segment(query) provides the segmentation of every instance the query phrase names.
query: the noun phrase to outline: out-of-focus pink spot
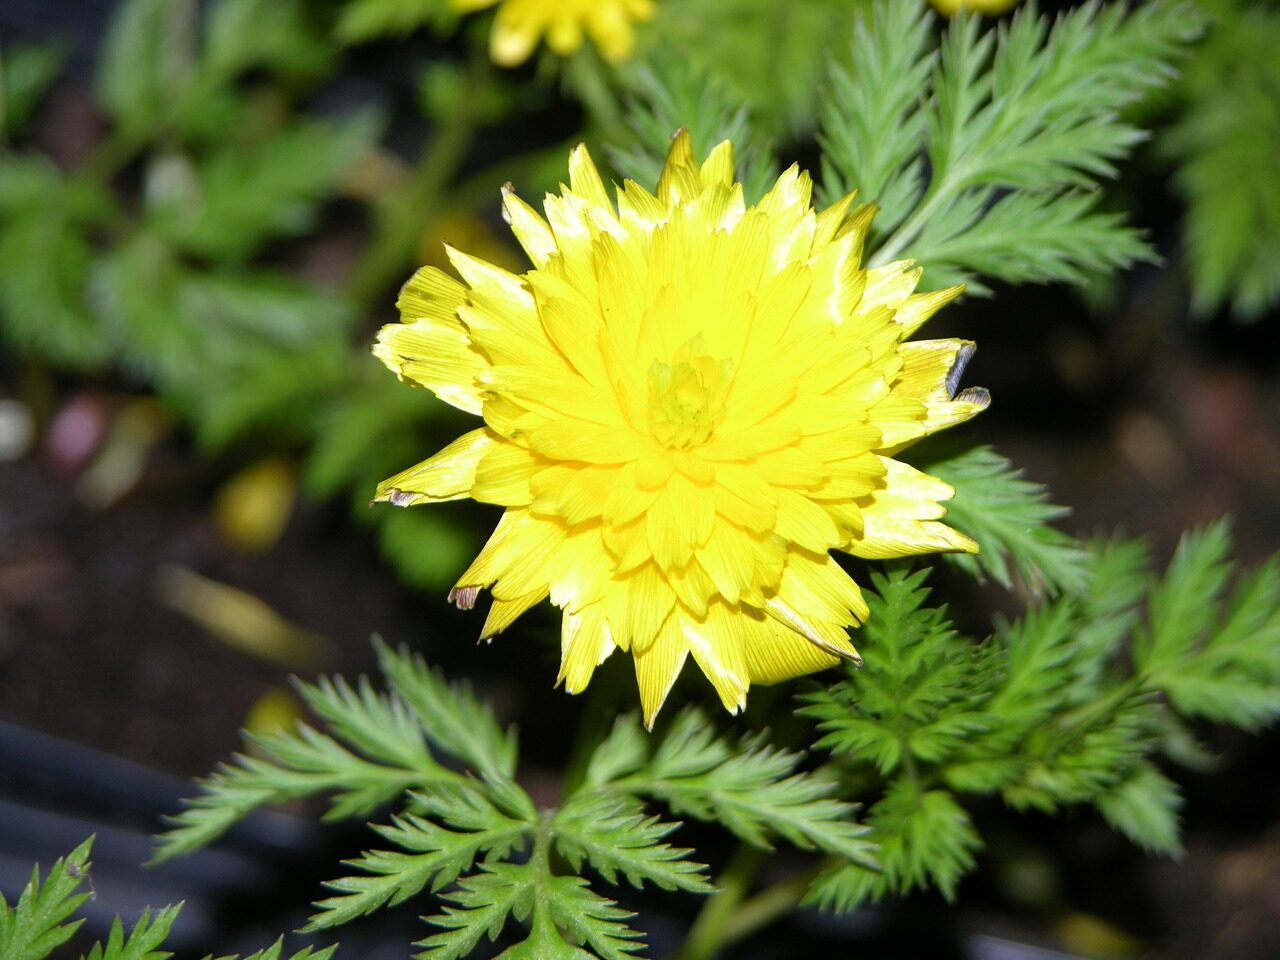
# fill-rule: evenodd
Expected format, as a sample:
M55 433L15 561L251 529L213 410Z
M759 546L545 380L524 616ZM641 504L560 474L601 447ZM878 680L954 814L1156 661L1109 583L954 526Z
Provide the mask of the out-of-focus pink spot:
M44 453L49 462L62 473L75 473L82 469L100 446L108 428L110 417L109 405L103 397L88 393L80 393L71 398L54 417L44 440Z

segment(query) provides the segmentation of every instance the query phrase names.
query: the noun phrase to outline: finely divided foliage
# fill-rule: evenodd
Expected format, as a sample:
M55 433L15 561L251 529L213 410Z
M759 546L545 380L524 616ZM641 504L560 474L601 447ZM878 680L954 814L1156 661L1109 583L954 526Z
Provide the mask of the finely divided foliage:
M930 883L949 897L981 844L959 797L995 793L1010 807L1050 811L1073 804L1093 804L1111 824L1148 849L1171 853L1178 851L1178 789L1154 764L1168 731L1197 716L1251 728L1280 717L1280 556L1230 588L1229 535L1223 523L1185 537L1162 580L1152 583L1141 544L1117 539L1091 543L1089 589L1044 603L980 644L960 635L947 620L945 608L927 607L926 571L898 568L873 576L872 616L861 634L866 665L830 687L809 690L804 710L823 734L816 743L854 783L881 782L884 793L867 809L868 839L878 842L879 873L850 862L834 867L816 881L810 899L840 909Z
M993 32L981 31L977 18L959 19L934 49L925 5L880 0L858 25L850 53L833 66L832 97L825 98L820 135L824 149L824 195L832 199L855 187L883 208L870 262L879 265L908 254L926 266L926 284L934 288L964 281L971 292L986 292L988 281L1074 281L1151 255L1145 242L1114 215L1097 211L1090 193L1143 135L1121 114L1124 107L1171 76L1170 64L1200 30L1203 18L1191 4L1160 0L1126 12L1126 5L1092 2L1061 16L1052 26L1029 7Z
M990 578L1007 589L1013 588L1015 572L1034 593L1081 593L1088 584L1088 555L1079 542L1049 524L1070 514L1070 509L1048 502L1048 490L1041 485L1024 479L1021 471L988 447L975 447L958 454L924 458L922 468L948 482L957 492L948 509L949 522L983 546L978 555L947 554L946 560L978 579Z
M81 891L90 875L91 865L88 859L93 841L91 837L66 857L56 861L42 883L38 866L17 902L12 908L0 895L0 956L7 960L44 960L75 933L84 921L74 915L90 894ZM106 941L93 944L84 960L165 960L172 955L162 948L172 926L180 913L181 904L155 910L143 909L128 931L120 917L115 918ZM293 954L289 960L330 960L335 948L316 949L308 947ZM284 960L281 941L249 956L243 960ZM217 960L239 960L234 956L223 956Z
M713 890L690 851L667 841L680 823L662 820L647 808L655 802L679 815L716 822L752 845L768 848L777 841L874 868L873 851L851 805L834 798L835 780L801 769L802 756L772 748L758 736L738 745L716 735L705 716L688 710L655 742L631 715L620 719L592 756L584 782L556 809L539 810L515 780L515 742L466 688L448 685L418 659L379 644L381 667L391 689L379 693L364 679L353 687L340 679L299 686L322 725L255 739L256 755L238 757L208 780L159 845L158 860L198 849L259 806L312 795L333 796L332 818L362 818L390 805L390 823L373 827L380 844L345 864L351 871L327 884L332 895L318 901L308 931L324 930L428 892L444 900L442 911L428 919L439 930L422 941L423 958L464 958L484 936L494 940L512 921L526 927L527 938L506 956L581 956L582 947L607 960L639 951L641 936L626 924L631 914L592 890L583 873L592 872L608 884L707 893Z

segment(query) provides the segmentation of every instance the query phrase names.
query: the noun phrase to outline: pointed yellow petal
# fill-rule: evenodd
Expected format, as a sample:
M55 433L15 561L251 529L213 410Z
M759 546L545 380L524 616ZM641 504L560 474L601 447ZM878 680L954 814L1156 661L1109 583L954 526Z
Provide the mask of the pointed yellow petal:
M602 179L585 145L580 143L571 150L569 161L570 189L577 195L593 205L607 209L612 213L612 205Z
M554 237L549 226L536 211L516 195L511 184L506 184L502 190L504 218L534 265L540 269L546 267L548 263L558 252Z
M702 193L702 182L699 168L694 157L691 138L688 130L680 129L673 137L665 164L658 183L657 194L658 199L669 206L676 206L690 201Z
M927 293L914 294L907 298L896 310L895 320L905 328L907 335L911 335L940 309L960 296L964 292L965 288L963 284Z
M545 598L548 590L540 589L513 599L504 600L495 596L481 633L481 640L489 640L507 628L522 614Z
M470 495L480 460L494 448L495 438L485 429L479 429L464 435L430 458L380 483L377 488L374 502L389 502L399 506L406 506L465 498Z
M548 463L528 449L506 440L502 440L495 443L487 450L475 469L475 479L470 496L479 501L507 506L526 506L532 501L531 478Z
M708 188L719 185L729 187L733 185L734 171L734 155L731 141L725 140L718 144L710 153L700 168L700 177L704 187Z
M885 484L869 497L859 501L864 524L863 535L841 548L854 555L871 559L883 559L935 552L977 552L977 545L968 537L937 521L947 513L941 502L954 497L954 490L946 483L897 460L881 458L886 467Z
M603 615L602 605L597 603L578 612L565 614L562 627L562 658L557 683L564 683L566 690L573 695L585 689L595 669L616 649L611 637L608 625Z
M467 334L456 321L451 323L424 317L411 323L395 323L382 326L372 353L404 381L430 389L442 400L469 413L479 414L483 405L483 395L476 378L488 367L483 355L474 349Z
M688 653L688 647L675 622L669 622L656 640L643 651L635 651L635 666L645 726L651 730L658 713L664 703L683 665Z
M840 658L823 650L798 633L767 617L762 616L744 619L744 656L751 683L771 684L831 667L840 662Z
M452 322L456 322L456 310L466 299L466 289L456 280L435 267L421 267L401 288L396 305L403 321L408 322L423 318Z

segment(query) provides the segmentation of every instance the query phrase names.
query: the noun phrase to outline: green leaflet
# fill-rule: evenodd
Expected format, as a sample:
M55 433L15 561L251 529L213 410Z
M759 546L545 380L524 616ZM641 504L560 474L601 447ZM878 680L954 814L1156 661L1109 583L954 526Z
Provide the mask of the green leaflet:
M1088 556L1077 541L1049 524L1070 514L1067 508L1050 503L1046 487L1023 479L1022 472L988 447L976 447L956 455L925 456L920 468L950 483L956 490L955 498L947 503L948 512L946 522L972 537L979 544L980 554L947 555L946 560L981 580L988 577L1007 589L1013 589L1015 572L1034 593L1082 593L1087 583Z
M1272 162L1280 149L1280 109L1274 92L1280 82L1280 66L1270 53L1280 41L1280 13L1262 3L1222 2L1207 35L1175 91L1182 105L1179 120L1156 142L1161 154L1175 163L1174 182L1187 204L1185 227L1185 265L1192 282L1194 311L1204 317L1227 305L1239 320L1257 320L1280 301L1280 187L1275 178L1250 173Z
M809 895L815 903L846 910L863 901L931 884L950 897L981 841L959 800L966 795L997 794L1012 808L1050 812L1069 805L1092 804L1110 824L1150 850L1177 854L1179 790L1155 763L1162 752L1173 762L1199 761L1176 737L1182 717L1202 717L1252 729L1280 714L1280 557L1273 558L1228 590L1233 571L1228 528L1220 523L1186 536L1162 579L1153 583L1142 544L1115 538L1089 544L1088 589L1042 603L980 644L956 632L942 608L927 607L926 571L898 567L872 575L871 617L860 633L859 646L866 665L833 684L809 688L801 711L816 722L820 737L814 746L831 753L836 773L869 793L868 839L878 844L879 872L856 864L837 864L819 878Z
M1090 274L1150 257L1146 243L1113 215L1099 212L1086 192L1111 175L1142 134L1122 117L1121 108L1168 80L1171 63L1198 32L1204 20L1188 3L1151 2L1127 15L1123 4L1088 3L1053 22L1028 7L995 31L982 32L977 17L954 20L936 50L930 43L926 5L881 1L858 21L849 56L834 61L831 98L824 103L820 136L824 151L823 196L828 203L854 187L883 208L869 263L877 266L907 255L926 265L926 288L966 282L971 292L987 293L989 279L1011 282L1082 281Z

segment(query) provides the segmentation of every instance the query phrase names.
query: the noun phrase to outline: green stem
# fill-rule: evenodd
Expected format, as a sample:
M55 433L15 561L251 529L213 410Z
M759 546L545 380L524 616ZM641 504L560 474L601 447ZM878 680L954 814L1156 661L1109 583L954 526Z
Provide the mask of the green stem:
M941 185L931 196L924 199L912 214L884 242L867 261L867 266L871 268L883 266L895 260L902 253L904 249L917 239L938 208L949 200L953 191L949 183Z
M792 876L769 887L742 903L722 928L717 950L744 939L793 912L801 903L818 874L830 864L824 863L819 866Z
M458 99L451 114L444 119L405 185L383 201L379 213L376 237L353 271L347 287L349 296L355 302L371 305L411 267L415 248L423 227L438 211L446 189L454 179L471 143L477 127L477 118L471 106L483 100L482 88L490 81L491 69L486 53L478 50L472 52L467 71L468 96Z
M725 870L718 879L716 892L706 900L686 938L673 960L711 960L729 941L725 935L727 929L735 925L735 918L763 860L762 852L745 844L740 844Z
M800 904L817 876L832 865L834 858L829 858L811 869L791 876L748 898L745 895L763 859L761 851L742 845L720 879L717 892L708 899L680 949L672 960L710 960L727 947L747 938L793 912Z
M624 117L617 98L611 90L607 72L598 54L591 48L585 47L566 62L565 77L599 129L615 132L625 129Z

